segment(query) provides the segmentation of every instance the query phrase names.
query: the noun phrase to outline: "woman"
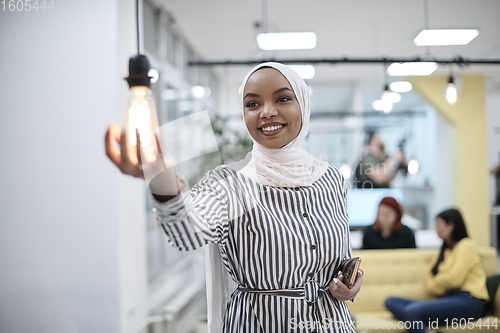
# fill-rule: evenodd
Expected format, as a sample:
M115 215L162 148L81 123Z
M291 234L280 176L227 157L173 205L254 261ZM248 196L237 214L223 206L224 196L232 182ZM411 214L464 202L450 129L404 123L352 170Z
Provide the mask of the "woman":
M407 248L416 248L414 232L409 228L402 224L401 220L403 215L403 209L396 199L389 197L384 197L379 205L376 221L372 225L365 228L363 234L363 242L362 249L384 249Z
M282 332L295 331L340 332L355 332L345 301L354 298L361 288L362 274L360 270L355 285L350 289L343 284L343 274L334 275L342 259L351 257L346 206L346 190L342 176L338 170L315 158L300 147L308 132L309 122L309 94L305 82L289 67L276 63L264 63L253 68L242 83L243 115L246 127L254 142L253 150L243 161L211 170L189 192L185 189L178 195L168 201L155 203L159 220L172 244L182 250L190 250L208 244L211 258L207 263L209 310L209 325L212 332ZM121 170L131 170L129 174L138 174L136 169L122 165L132 158L118 158L112 152L112 141L107 141L108 154ZM154 191L162 186L153 180L150 187ZM127 145L123 134L120 142ZM233 282L237 289L230 287ZM228 300L224 297L229 291Z
M477 246L467 234L465 223L459 211L455 209L449 209L439 214L436 219L436 230L439 237L443 240L443 244L428 273L425 282L425 288L428 294L437 298L430 300L411 300L392 297L386 300L386 307L400 320L421 323L420 327L415 327L408 332L424 332L429 323L436 323L451 326L452 322L458 322L462 319L467 323L480 317L485 303L489 298L486 287L486 275L483 269Z

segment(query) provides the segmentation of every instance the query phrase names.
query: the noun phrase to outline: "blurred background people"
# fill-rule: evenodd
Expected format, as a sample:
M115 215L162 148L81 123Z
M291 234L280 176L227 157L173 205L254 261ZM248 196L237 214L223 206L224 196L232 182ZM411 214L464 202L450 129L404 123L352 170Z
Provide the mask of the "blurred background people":
M405 321L429 323L437 320L439 325L444 325L446 320L474 320L479 318L482 314L485 302L490 300L486 286L486 277L476 243L468 235L462 215L457 209L449 209L437 215L435 228L438 235L443 241L441 249L433 260L425 281L425 288L428 294L437 298L430 300L414 300L392 297L386 299L386 306L398 320ZM415 327L407 331L411 333L421 333L426 331L425 327Z
M498 206L499 204L500 206L500 162L490 171L493 176L494 176L496 180L495 185L495 200L493 204Z
M405 158L401 146L393 156L387 156L385 150L385 146L381 138L379 131L374 130L369 132L365 152L355 169L354 186L356 188L370 189L373 188L390 188L390 182L396 177L401 165L405 163Z
M402 224L403 208L394 197L386 197L381 200L379 206L376 221L370 226L365 227L363 234L363 242L362 249L384 249L407 248L416 248L415 237L413 231L408 227Z
M500 161L490 172L495 178L495 189L493 205L496 206L500 206ZM495 243L494 245L499 246L500 242L500 216L497 212L495 217L493 217L493 223L496 223L496 228L492 228L495 233L496 230L496 235L493 235Z

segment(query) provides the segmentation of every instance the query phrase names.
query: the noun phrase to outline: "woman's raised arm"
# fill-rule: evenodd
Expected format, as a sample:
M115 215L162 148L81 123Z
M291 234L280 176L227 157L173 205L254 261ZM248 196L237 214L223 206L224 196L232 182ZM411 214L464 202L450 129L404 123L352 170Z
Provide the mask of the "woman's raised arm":
M123 174L145 179L148 186L157 200L163 202L175 196L179 193L182 186L178 175L172 162L163 159L161 148L158 139L154 140L150 146L141 148L141 141L138 131L136 131L136 145L130 144L126 132L117 124L110 124L106 132L105 143L106 155L117 167Z

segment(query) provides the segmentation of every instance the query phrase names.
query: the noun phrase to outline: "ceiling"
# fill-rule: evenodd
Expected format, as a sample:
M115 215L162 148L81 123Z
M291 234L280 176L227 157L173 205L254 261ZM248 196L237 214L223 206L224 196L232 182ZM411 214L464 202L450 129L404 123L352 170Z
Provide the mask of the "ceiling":
M172 14L177 28L190 42L205 61L240 60L256 60L273 58L277 60L305 58L336 58L345 56L352 58L375 57L433 57L451 59L459 55L465 58L500 58L500 0L428 0L428 10L429 28L476 28L480 30L479 36L466 46L448 46L418 47L413 44L413 39L424 27L424 0L353 0L349 1L329 0L179 0L157 0ZM341 82L360 83L375 97L379 96L383 82L383 64L359 65L338 64L334 65L316 65L316 76L309 83ZM317 48L310 50L272 51L261 51L256 44L256 35L263 31L254 24L262 21L262 6L267 2L268 32L314 31L317 35ZM455 73L484 73L490 81L500 82L500 66L484 65L471 65L464 69L455 69ZM226 75L230 80L240 81L250 66L233 66L229 69L218 66L216 70ZM447 74L450 68L441 66L434 75Z

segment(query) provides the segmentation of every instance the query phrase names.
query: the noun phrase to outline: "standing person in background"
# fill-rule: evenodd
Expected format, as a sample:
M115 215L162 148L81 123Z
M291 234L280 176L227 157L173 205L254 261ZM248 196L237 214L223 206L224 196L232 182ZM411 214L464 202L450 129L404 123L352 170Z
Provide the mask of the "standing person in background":
M363 155L355 170L354 185L355 188L369 189L376 188L390 188L390 183L396 176L401 164L406 160L400 147L393 156L387 156L385 152L385 146L378 131L370 131L368 135L367 146Z
M493 169L492 168L490 172L495 178L495 197L493 205L500 206L500 164L499 162Z
M385 303L386 307L391 311L398 320L411 322L424 323L420 326L407 330L412 333L435 332L424 328L430 323L437 321L439 325L451 324L452 320L459 321L464 318L466 322L480 318L485 302L489 300L486 284L486 275L483 268L478 248L474 241L468 236L463 218L459 211L455 209L449 209L439 214L436 219L436 232L443 241L441 248L433 260L425 281L425 288L427 293L436 298L431 300L413 300L394 297L388 298Z
M408 227L402 224L403 209L394 197L385 197L380 202L377 214L377 219L372 225L365 228L363 232L363 242L362 249L384 249L407 248L416 248L415 237L413 231Z
M500 206L500 163L498 163L490 172L495 178L495 192L494 196L495 196L493 203L494 206ZM500 215L497 215L495 219L497 220L493 222L496 223L496 235L493 235L495 240L496 240L496 245L497 249L500 248Z

